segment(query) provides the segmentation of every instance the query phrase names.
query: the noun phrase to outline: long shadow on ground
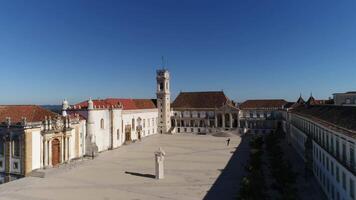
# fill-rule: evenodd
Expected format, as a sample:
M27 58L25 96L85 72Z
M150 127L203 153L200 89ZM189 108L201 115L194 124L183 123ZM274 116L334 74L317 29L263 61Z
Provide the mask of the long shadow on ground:
M131 172L125 171L125 174L129 174L130 175L142 177L151 178L155 179L155 175L149 174L144 174L136 172Z
M247 164L249 157L249 142L252 135L245 135L241 137L241 141L240 145L236 149L236 150L233 154L226 167L222 171L222 172L216 181L210 189L207 194L204 198L204 200L213 200L217 199L222 200L236 199L240 187L240 183L243 177L246 175L245 166Z

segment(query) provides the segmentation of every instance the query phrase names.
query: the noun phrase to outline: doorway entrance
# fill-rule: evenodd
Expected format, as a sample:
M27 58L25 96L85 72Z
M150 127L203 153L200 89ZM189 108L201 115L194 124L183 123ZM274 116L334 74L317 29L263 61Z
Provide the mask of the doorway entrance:
M52 139L52 165L54 166L58 166L56 165L60 164L60 141L58 139L54 139L53 141Z
M131 126L130 125L126 125L125 128L125 142L130 142L131 140Z

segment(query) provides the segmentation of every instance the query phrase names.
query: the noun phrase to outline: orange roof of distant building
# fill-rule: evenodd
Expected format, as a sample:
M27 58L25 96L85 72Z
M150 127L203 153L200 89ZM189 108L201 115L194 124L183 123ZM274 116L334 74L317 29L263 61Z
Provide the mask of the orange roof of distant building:
M244 102L240 104L239 108L242 109L258 109L275 108L281 108L288 103L288 102L283 99L263 99L259 100L260 99L256 100L247 100Z
M97 100L93 100L94 107L97 108L104 108L117 107L122 106L123 110L127 110L148 109L152 109L157 108L155 99L134 99L114 98L107 98L109 99ZM74 109L85 109L88 107L88 103L89 102L85 101L74 105Z
M180 92L180 93L177 97L172 104L173 109L174 108L211 108L219 108L228 103L230 103L230 101L223 91L208 91L204 92Z
M7 117L10 117L11 121L11 123L17 123L21 122L23 118L26 118L27 123L28 122L40 122L44 120L45 120L45 116L54 118L60 116L58 114L48 110L36 105L0 105L0 122L5 122Z

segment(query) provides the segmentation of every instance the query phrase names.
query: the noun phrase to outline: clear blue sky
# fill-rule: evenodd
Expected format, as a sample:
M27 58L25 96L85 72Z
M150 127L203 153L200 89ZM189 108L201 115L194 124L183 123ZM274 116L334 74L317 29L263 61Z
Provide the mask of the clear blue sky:
M181 91L224 90L230 98L239 101L256 98L284 98L288 100L295 100L300 92L307 98L311 92L318 98L326 98L335 92L342 92L356 89L356 1L302 0L233 0L229 1L159 0L139 0L67 1L12 0L0 2L0 62L1 74L0 83L1 89L0 104L59 104L63 98L68 98L71 104L92 97L122 97L151 98L155 97L155 70L160 66L162 54L168 58L168 67L172 77L171 83L173 98Z

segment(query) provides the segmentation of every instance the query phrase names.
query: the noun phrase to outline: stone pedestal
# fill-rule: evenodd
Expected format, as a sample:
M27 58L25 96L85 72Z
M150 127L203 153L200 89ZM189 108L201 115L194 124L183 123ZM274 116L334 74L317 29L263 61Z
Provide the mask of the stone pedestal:
M163 179L164 177L164 159L165 153L162 148L159 148L159 150L155 152L155 175L156 179Z

